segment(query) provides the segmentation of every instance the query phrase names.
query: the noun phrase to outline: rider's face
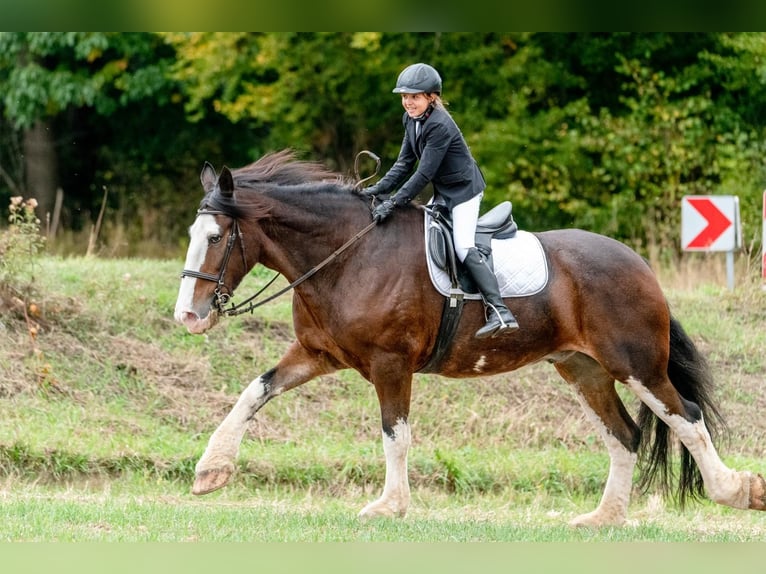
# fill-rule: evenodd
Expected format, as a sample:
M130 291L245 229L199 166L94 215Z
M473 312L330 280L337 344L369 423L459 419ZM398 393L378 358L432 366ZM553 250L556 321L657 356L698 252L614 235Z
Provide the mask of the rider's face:
M414 94L402 93L402 105L410 117L417 117L423 114L426 110L431 102L431 98L424 93L418 93Z

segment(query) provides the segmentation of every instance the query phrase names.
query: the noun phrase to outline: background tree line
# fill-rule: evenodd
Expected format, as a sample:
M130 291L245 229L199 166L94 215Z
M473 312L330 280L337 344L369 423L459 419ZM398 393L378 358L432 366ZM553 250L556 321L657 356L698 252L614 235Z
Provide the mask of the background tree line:
M382 156L385 170L395 159L402 136L400 100L390 91L401 68L418 60L433 64L444 78L444 96L488 179L485 207L510 198L521 226L532 231L560 227L583 227L618 238L643 251L651 244L675 255L679 249L681 196L688 194L732 194L740 197L747 246L760 247L761 192L766 185L764 154L766 119L766 33L737 33L40 33L0 32L0 206L15 194L38 198L40 218L55 211L56 189L63 190L58 229L74 233L87 230L95 221L107 191L103 237L122 244L120 255L177 255L201 192L198 176L203 160L238 168L267 152L291 146L307 159L318 160L350 175L356 152L368 148Z

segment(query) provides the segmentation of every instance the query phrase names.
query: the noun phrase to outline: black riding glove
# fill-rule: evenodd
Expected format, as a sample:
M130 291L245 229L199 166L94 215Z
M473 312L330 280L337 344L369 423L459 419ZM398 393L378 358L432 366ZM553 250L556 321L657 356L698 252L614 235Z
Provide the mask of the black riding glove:
M379 224L389 217L394 210L396 206L394 202L390 199L384 201L375 207L372 212L372 217L375 222Z

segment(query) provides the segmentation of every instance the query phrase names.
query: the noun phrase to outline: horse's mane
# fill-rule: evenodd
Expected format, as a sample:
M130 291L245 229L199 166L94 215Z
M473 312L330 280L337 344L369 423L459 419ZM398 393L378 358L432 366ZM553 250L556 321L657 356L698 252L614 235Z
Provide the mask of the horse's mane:
M236 169L232 171L236 187L251 188L261 184L271 184L281 186L299 185L312 182L348 184L342 175L327 168L320 163L301 160L297 159L296 153L290 149L285 149L280 151L269 153L249 165Z
M258 219L269 215L270 209L267 202L263 202L263 194L258 192L267 189L282 189L291 191L283 199L295 194L293 201L299 200L302 192L352 193L353 183L341 174L333 171L318 162L299 160L295 152L289 148L280 151L268 153L253 163L231 170L235 189L234 197L225 197L218 193L217 187L202 200L202 206L223 212L235 218L249 217Z

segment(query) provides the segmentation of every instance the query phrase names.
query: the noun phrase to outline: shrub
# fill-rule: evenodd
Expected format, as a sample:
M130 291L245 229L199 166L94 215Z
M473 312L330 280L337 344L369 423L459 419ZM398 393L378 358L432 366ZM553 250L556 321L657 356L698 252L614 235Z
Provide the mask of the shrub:
M37 258L44 246L45 239L40 233L40 221L34 213L38 203L33 197L25 201L21 196L11 197L8 228L0 233L0 306L14 309L19 307L26 308L27 303L35 296L34 274Z

